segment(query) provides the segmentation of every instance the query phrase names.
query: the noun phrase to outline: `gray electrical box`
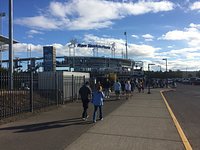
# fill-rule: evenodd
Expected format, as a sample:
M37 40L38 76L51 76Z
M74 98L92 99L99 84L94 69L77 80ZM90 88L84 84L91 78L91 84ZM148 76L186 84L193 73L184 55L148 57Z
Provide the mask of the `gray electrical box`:
M76 72L40 72L38 75L38 86L39 90L58 90L59 95L61 96L63 101L68 101L73 99L77 99L78 97L80 87L84 84L85 81L89 81L90 77L90 74L88 73Z

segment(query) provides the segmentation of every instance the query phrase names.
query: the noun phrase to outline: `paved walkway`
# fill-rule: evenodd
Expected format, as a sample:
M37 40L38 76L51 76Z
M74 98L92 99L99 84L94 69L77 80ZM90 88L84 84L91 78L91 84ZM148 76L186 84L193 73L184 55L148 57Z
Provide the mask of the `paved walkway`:
M86 150L90 149L95 150L183 150L184 148L183 144L176 129L172 120L169 114L162 98L158 90L152 90L152 93L150 94L137 93L130 99L113 112L102 121L100 121L94 126L81 136L69 146L64 150Z
M128 100L111 101L105 102L104 111L105 116L103 121L98 121L94 125L91 120L87 121L82 121L80 117L81 111L81 103L73 103L65 105L58 109L47 112L22 120L6 124L0 126L0 149L5 150L37 150L89 150L145 150L183 150L184 147L177 131L167 109L158 89L152 89L151 94L141 93L136 93ZM88 113L92 114L93 109L91 105Z

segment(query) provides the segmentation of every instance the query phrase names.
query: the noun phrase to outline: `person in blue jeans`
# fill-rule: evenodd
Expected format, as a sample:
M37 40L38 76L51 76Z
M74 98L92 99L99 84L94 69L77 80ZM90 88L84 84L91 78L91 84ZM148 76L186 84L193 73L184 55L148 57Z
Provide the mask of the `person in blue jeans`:
M99 109L99 119L102 120L103 120L103 117L102 108L105 95L104 94L102 91L102 87L100 86L98 86L96 92L95 90L92 96L92 102L94 106L93 121L94 124L96 121L97 110Z
M88 106L92 92L90 86L89 87L89 83L87 80L86 83L79 89L79 93L81 97L83 109L82 118L84 120L88 120L86 119L90 116L86 114L88 113L87 112Z

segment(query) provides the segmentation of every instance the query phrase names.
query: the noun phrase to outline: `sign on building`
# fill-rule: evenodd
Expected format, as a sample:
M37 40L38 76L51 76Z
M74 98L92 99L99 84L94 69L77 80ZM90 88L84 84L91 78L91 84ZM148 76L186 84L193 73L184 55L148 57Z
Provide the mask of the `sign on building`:
M44 46L43 49L43 53L44 63L43 61L44 65L43 63L44 69L44 71L51 71L55 72L56 70L56 51L55 47L51 46Z

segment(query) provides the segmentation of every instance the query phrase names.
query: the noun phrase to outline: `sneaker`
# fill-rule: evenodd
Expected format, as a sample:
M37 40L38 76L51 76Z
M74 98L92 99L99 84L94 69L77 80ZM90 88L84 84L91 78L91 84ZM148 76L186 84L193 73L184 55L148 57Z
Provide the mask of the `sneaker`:
M86 118L82 118L82 120L86 121Z
M101 122L103 119L104 118L100 118Z
M93 120L93 123L96 123L96 120Z

